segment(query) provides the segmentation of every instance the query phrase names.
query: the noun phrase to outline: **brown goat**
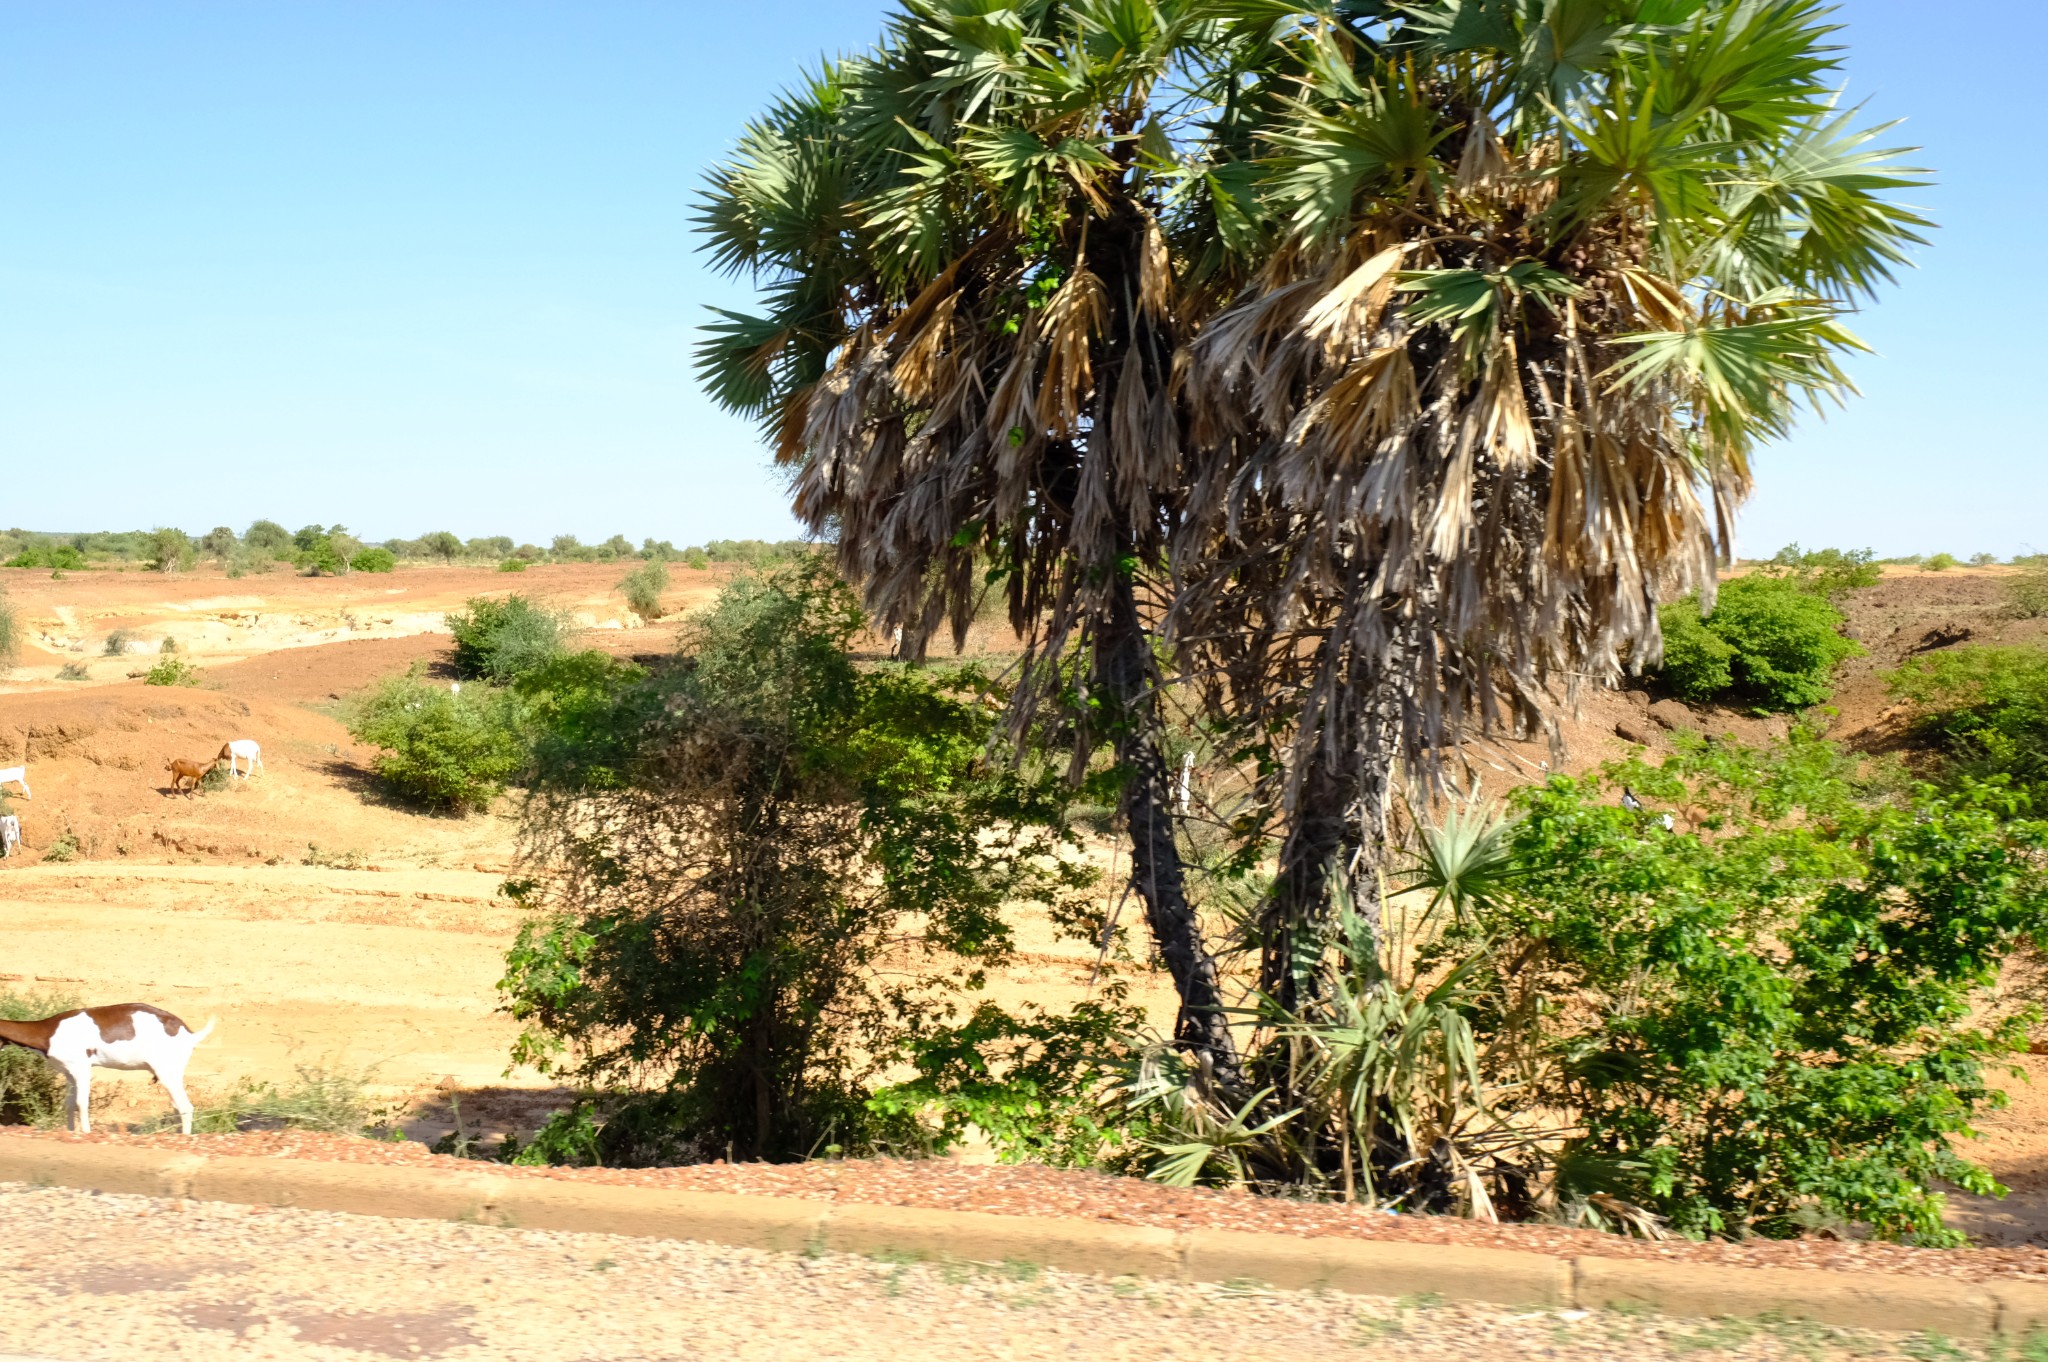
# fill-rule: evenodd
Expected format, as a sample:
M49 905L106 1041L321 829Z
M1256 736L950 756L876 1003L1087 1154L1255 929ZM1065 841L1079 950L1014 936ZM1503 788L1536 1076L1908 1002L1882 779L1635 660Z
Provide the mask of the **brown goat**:
M172 777L172 789L174 793L183 790L189 795L211 771L216 763L200 763L174 758L167 765L166 769ZM182 783L189 780L189 787Z

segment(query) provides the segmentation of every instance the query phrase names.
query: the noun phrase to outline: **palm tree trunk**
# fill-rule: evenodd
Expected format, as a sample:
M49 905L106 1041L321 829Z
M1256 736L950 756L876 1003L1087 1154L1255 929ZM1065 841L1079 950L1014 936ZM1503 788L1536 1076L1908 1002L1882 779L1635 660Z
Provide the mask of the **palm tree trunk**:
M1225 1089L1237 1088L1241 1075L1214 957L1207 951L1195 911L1189 901L1171 813L1171 773L1158 743L1159 709L1149 638L1139 622L1132 580L1119 573L1111 590L1108 617L1098 635L1095 666L1099 686L1112 701L1115 709L1114 751L1126 777L1122 810L1131 845L1133 882L1144 901L1150 931L1181 998L1174 1039L1181 1047L1208 1057L1213 1075Z

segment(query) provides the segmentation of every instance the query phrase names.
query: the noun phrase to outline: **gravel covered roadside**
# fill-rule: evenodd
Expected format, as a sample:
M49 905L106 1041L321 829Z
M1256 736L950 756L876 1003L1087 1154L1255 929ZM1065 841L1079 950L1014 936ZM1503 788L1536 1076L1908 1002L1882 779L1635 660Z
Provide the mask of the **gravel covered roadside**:
M0 1353L33 1353L66 1362L239 1358L331 1362L381 1357L516 1362L680 1362L768 1359L904 1362L1085 1357L1097 1362L1295 1362L1326 1357L1398 1358L1411 1362L1482 1357L1648 1362L1694 1356L1748 1359L1980 1356L1933 1339L1875 1337L1807 1326L1676 1321L1607 1313L1524 1311L1092 1277L997 1264L930 1266L835 1254L808 1256L697 1244L185 1202L0 1183L0 1235L18 1251L0 1257Z
M975 1166L944 1161L863 1160L784 1165L724 1163L665 1169L568 1169L485 1165L503 1175L1005 1214L1094 1219L1172 1229L1212 1228L1317 1237L1331 1236L1487 1246L1549 1255L1647 1258L1756 1267L1798 1267L1972 1279L2014 1278L2048 1279L2048 1250L2028 1246L1942 1250L1820 1238L1739 1243L1649 1242L1593 1231L1538 1225L1490 1225L1444 1217L1398 1216L1351 1207L1166 1187L1146 1180L1039 1166ZM476 1172L479 1164L429 1153L424 1145L290 1131L214 1136L75 1134L5 1127L4 1134L185 1150L218 1155L433 1166Z

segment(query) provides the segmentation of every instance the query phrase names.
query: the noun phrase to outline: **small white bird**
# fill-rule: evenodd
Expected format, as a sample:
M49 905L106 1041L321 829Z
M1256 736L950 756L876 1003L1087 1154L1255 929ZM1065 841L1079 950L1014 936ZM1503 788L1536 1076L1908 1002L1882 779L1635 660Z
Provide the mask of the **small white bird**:
M1633 812L1637 812L1643 809L1642 803L1633 793L1629 787L1624 786L1621 802L1624 808Z
M451 683L451 693L459 694L461 689L461 685L459 681Z
M1672 814L1667 812L1661 815L1660 820L1661 824L1665 831L1670 832L1675 830L1675 820Z

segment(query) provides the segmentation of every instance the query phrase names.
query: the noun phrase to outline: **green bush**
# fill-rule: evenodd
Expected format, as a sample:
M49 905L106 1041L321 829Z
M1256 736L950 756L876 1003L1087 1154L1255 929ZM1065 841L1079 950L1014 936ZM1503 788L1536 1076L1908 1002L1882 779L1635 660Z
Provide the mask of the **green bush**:
M682 553L681 560L687 568L700 571L707 570L710 562L709 556L704 549L697 547L690 547Z
M2048 564L2031 561L2019 565L2020 571L2005 584L2006 612L2018 618L2030 619L2048 616Z
M1669 653L1660 677L1675 694L1692 701L1726 698L1770 709L1799 709L1823 702L1830 693L1834 668L1863 649L1840 634L1843 614L1826 599L1787 577L1752 574L1722 584L1713 615L1701 618L1697 598L1691 597L1660 608L1660 620L1667 639L1679 641L1675 660Z
M1924 570L1935 572L1945 571L1958 565L1958 559L1952 554L1945 552L1940 552L1928 557L1922 565Z
M623 594L634 612L647 620L657 619L662 613L661 595L670 582L668 569L661 560L650 560L627 574L618 584L618 588Z
M1825 549L1807 552L1795 543L1780 550L1771 563L1758 570L1765 576L1787 577L1805 590L1835 601L1846 591L1874 586L1881 580L1882 571L1870 549L1855 550Z
M846 650L865 624L849 587L808 566L735 585L687 633L682 662L640 677L599 655L583 655L520 684L532 687L551 674L555 709L544 719L524 831L536 877L510 887L529 912L500 985L524 1030L514 1058L568 1075L603 1097L607 1117L595 1136L557 1129L549 1141L566 1155L614 1164L700 1158L730 1146L740 1158L798 1159L825 1148L854 1152L928 1147L915 1111L869 1104L898 1053L935 1022L934 1001L1011 951L1004 905L1037 899L1060 909L1090 880L1061 828L1057 772L1040 781L983 758L1001 705L978 674L857 668ZM932 966L880 968L912 921Z
M1949 778L1983 781L2001 777L2013 788L2027 795L2034 809L2048 813L2048 653L2037 648L1982 646L1943 650L1908 660L1889 680L1891 692L1914 706L1916 732L1939 751L1944 774Z
M1989 1174L1957 1152L1977 1111L2002 1105L1985 1072L2025 1046L2030 1013L2001 1006L1992 991L2006 958L2048 929L2048 888L2041 871L2048 824L2003 819L1999 790L1966 784L1950 794L1919 786L1897 802L1864 803L1850 779L1851 763L1828 744L1802 734L1770 753L1698 743L1656 768L1636 760L1519 791L1508 841L1511 873L1465 907L1437 955L1444 962L1475 951L1464 1013L1529 1119L1577 1130L1554 1156L1560 1203L1606 1194L1655 1211L1689 1234L1786 1236L1842 1219L1890 1236L1944 1244L1942 1183L1984 1195L1997 1190ZM1656 824L1656 808L1685 809L1688 825L1668 834ZM1650 807L1639 813L1617 805L1624 786Z
M27 1125L49 1128L61 1125L64 1117L65 1084L55 1068L39 1054L17 1046L0 1046L0 1125ZM40 1020L79 1006L77 999L54 995L24 995L0 989L0 1019L15 1021Z
M350 568L355 571L374 574L394 572L397 560L395 555L385 548L373 547L361 550L350 559Z
M148 669L143 678L144 684L155 686L199 686L199 669L183 659L173 656L166 656Z
M506 558L498 564L498 572L513 573L526 571L529 565L526 560L518 558Z
M486 809L525 762L526 752L515 700L507 691L474 683L458 692L414 674L390 677L350 701L343 716L354 739L382 749L372 762L376 772L399 798L430 809L460 813Z
M189 569L196 560L197 550L189 535L178 529L161 527L149 532L145 563L151 570L166 573Z
M86 566L86 557L74 547L69 545L38 547L24 550L7 561L5 566L20 568L47 568L60 571L79 570Z
M454 665L462 677L507 684L522 674L548 664L563 654L567 621L563 614L515 593L503 598L471 598L464 611L447 614L446 622L454 639Z

